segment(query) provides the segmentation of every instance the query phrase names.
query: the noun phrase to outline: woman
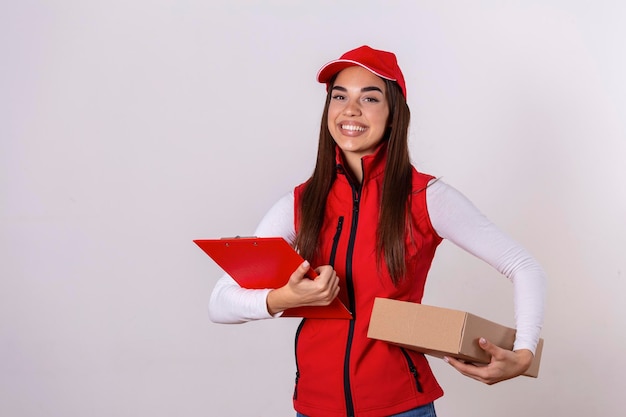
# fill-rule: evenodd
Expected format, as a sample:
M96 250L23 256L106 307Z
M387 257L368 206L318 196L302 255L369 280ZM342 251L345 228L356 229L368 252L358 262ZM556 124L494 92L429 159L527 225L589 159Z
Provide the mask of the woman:
M407 138L410 114L407 104L404 78L393 53L362 46L323 66L318 75L318 81L326 84L328 93L321 124L316 167L311 178L279 201L266 215L254 233L259 236L281 236L296 247L306 261L301 265L283 288L263 290L241 289L227 274L219 280L211 296L210 317L215 322L236 323L279 316L286 309L299 306L327 305L338 296L353 314L353 320L303 319L296 333L296 380L293 399L298 416L323 417L435 416L433 402L443 394L423 354L366 337L374 297L382 297L414 302L421 302L427 274L438 245L446 238L495 267L514 282L517 333L513 351L503 350L483 339L480 346L492 355L492 362L486 367L476 367L451 358L445 360L465 375L490 384L520 375L529 367L538 341L543 318L545 278L541 267L525 250L494 226L461 194L441 181L415 170L410 163ZM313 281L304 277L312 264L320 276Z

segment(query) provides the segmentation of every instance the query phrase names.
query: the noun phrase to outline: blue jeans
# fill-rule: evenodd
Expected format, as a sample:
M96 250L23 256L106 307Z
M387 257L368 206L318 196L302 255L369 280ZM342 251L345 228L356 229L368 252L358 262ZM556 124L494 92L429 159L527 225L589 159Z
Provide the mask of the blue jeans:
M390 416L388 417L436 417L435 408L432 402L425 405L411 410ZM308 417L303 414L297 413L297 417Z

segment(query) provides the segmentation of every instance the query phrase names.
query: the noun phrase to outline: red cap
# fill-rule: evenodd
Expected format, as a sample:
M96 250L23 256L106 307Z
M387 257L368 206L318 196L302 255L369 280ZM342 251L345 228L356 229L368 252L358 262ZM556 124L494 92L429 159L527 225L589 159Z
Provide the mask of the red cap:
M397 82L401 89L406 100L406 87L403 75L398 65L395 54L385 51L374 49L366 45L360 47L344 53L341 57L326 64L320 69L317 75L317 80L321 83L328 83L333 76L345 68L356 65L363 67L379 77Z

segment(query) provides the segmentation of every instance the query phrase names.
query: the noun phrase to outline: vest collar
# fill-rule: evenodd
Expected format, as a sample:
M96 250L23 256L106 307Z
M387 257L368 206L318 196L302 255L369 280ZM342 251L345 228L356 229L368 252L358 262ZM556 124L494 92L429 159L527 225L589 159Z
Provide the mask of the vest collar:
M382 140L374 153L365 156L361 158L361 166L363 170L363 179L362 183L364 183L379 176L383 175L386 163L387 155L387 140ZM338 173L345 173L353 181L353 176L348 167L341 149L335 145L336 157L336 167Z

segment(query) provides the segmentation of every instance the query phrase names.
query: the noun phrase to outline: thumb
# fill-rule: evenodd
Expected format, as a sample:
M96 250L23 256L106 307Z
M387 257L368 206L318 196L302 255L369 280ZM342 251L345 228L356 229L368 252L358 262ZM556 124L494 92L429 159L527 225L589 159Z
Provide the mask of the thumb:
M495 354L498 349L498 347L484 338L482 336L479 340L479 346L488 353L492 356Z
M292 277L296 279L300 280L304 279L305 275L306 275L310 268L310 266L309 262L305 260L305 261L301 263L293 274Z

